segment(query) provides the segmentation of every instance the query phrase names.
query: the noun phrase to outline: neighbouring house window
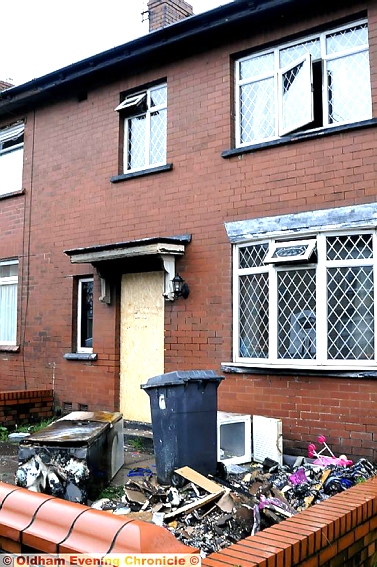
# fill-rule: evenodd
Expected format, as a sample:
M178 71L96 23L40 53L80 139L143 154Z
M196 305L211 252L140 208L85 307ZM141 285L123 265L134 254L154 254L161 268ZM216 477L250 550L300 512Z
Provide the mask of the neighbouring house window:
M376 363L375 326L376 312L374 283L376 267L376 230L360 231L356 233L346 232L317 234L307 238L281 241L273 239L234 246L235 330L234 361L243 363L317 367L348 368L353 366L374 368Z
M167 122L167 84L160 84L136 94L126 97L116 109L124 119L123 173L140 170L166 164Z
M24 124L19 124L0 130L0 196L22 190L23 155Z
M17 336L17 303L18 281L18 260L11 260L7 261L0 261L0 345L15 345Z
M78 280L78 294L77 317L77 352L92 352L93 330L93 278L82 278Z
M260 52L236 61L236 143L238 147L275 139L295 131L317 129L361 121L372 117L371 88L367 21L359 21L350 25L344 26L319 34L309 36L299 41Z

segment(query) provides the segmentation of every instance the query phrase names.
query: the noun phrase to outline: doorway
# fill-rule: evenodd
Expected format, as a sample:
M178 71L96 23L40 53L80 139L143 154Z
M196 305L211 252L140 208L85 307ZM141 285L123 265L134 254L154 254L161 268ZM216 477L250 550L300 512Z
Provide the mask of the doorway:
M121 285L121 313L120 336L120 409L125 420L147 423L151 423L150 403L148 394L139 387L151 377L163 374L164 370L164 273L160 271L150 272L123 274Z

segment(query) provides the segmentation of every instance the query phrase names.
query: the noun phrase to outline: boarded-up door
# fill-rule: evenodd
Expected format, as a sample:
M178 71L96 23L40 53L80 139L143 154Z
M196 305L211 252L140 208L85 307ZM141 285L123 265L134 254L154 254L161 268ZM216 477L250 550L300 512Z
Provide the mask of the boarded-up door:
M164 279L163 272L147 272L134 274L126 274L122 276L121 299L121 323L120 374L120 410L123 414L124 419L134 421L151 423L149 395L139 386L147 382L148 378L162 374L164 370L164 302L163 293Z

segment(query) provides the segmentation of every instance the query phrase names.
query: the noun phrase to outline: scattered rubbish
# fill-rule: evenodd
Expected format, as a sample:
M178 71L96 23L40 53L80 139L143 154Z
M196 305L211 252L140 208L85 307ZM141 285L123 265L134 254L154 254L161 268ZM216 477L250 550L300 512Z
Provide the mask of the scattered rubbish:
M135 467L128 472L127 476L131 477L136 476L150 476L153 474L151 470L152 469L147 468Z
M230 466L226 468L226 477L206 476L187 466L175 469L174 474L185 481L174 486L163 486L158 483L156 475L129 477L117 502L104 498L93 503L93 507L113 513L123 513L130 517L152 522L164 527L174 534L177 539L188 545L198 548L203 557L227 547L243 538L253 535L270 526L279 523L303 510L377 474L377 467L365 459L346 466L333 463L326 465L313 463L311 459L297 458L294 465L283 465L267 457L263 463L250 463L241 467Z

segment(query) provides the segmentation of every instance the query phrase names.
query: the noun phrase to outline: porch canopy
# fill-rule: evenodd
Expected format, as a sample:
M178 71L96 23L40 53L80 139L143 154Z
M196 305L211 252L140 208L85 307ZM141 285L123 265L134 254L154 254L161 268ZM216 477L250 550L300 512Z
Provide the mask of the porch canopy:
M63 252L69 257L72 264L90 263L96 268L101 280L101 300L107 302L108 293L106 283L110 272L114 272L114 268L121 266L123 272L129 271L125 266L124 260L130 260L128 264L141 266L140 271L148 271L158 265L165 270L165 284L164 295L166 299L173 300L174 296L172 284L172 280L176 274L175 258L184 255L186 245L191 242L191 233L168 237L154 237L128 241L66 250Z

